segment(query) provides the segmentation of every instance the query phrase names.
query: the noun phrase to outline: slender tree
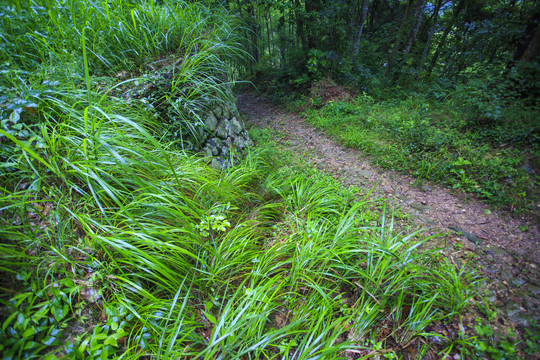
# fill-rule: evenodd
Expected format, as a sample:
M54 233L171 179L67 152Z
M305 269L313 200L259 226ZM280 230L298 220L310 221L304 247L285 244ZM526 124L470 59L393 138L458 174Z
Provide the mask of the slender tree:
M361 15L358 22L355 25L356 31L355 33L353 29L354 36L353 45L353 53L355 56L358 54L359 50L360 41L366 20L368 12L369 6L369 0L364 0L361 9Z
M464 8L465 2L467 0L458 0L458 2L454 9L452 18L447 25L441 38L438 44L434 54L431 60L429 72L431 73L436 65L442 49L446 44L446 40L450 32L457 22L460 14Z
M441 0L437 0L432 17L432 22L429 30L428 37L425 44L420 61L419 62L418 71L421 71L425 63L428 54L431 47L432 40L436 29L440 11L441 7L446 1Z
M422 19L424 3L425 0L417 0L416 2L414 16L413 23L407 42L404 52L406 54L410 53L413 44L416 38Z
M297 45L299 45L303 48L306 48L307 42L305 35L304 26L304 19L305 9L301 7L300 0L294 0L294 11L296 26Z
M513 61L527 62L531 59L538 53L540 45L540 11L536 11L531 17L528 21L527 24L519 41L513 57Z
M388 59L386 67L386 74L389 75L393 69L395 58L398 52L402 42L402 38L408 23L409 19L409 15L414 0L408 0L408 4L397 35L393 46Z

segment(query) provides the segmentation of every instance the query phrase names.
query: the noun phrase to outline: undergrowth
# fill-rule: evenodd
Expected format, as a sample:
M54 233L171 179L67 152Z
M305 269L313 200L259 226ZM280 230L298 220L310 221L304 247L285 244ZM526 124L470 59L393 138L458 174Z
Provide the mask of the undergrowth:
M384 168L407 172L416 177L418 186L425 179L442 183L452 188L473 194L494 205L510 207L514 210L521 211L532 206L537 199L537 178L533 175L539 164L539 128L536 120L538 113L517 108L501 109L496 122L492 119L489 126L476 126L474 121L480 121L477 113L467 115L471 107L460 107L461 98L456 95L440 103L435 103L422 96L412 96L392 101L376 101L366 94L356 97L352 102L331 102L320 109L308 109L306 113L308 121L349 146L360 149L370 156L375 164Z
M222 72L234 54L242 54L227 20L211 16L207 8L178 2L115 2L68 1L17 4L2 7L2 87L4 91L0 138L0 270L2 274L0 348L3 358L139 359L143 358L228 359L401 358L406 351L409 357L434 358L456 351L454 334L440 332L434 325L443 322L456 329L461 314L474 304L477 278L465 267L457 267L421 245L431 239L418 232L402 233L394 229L391 211L382 203L373 204L321 174L278 159L284 157L270 142L247 153L241 162L221 172L208 166L208 159L182 151L176 142L165 141L168 125L149 104L110 91L123 85L116 73L124 67L131 77L156 64L156 57L165 52L173 62L175 93L169 97L183 110L178 122L191 121L201 101L225 96L230 78Z
M365 204L335 182L311 180L288 163L277 163L267 151L252 151L240 164L222 173L210 168L202 159L184 154L160 144L147 130L160 127L141 110L126 114L113 103L85 105L83 98L71 103L49 100L52 107L41 108L56 120L39 125L44 144L38 149L2 131L3 135L20 147L22 154L3 175L2 220L2 270L15 277L17 293L4 299L2 348L7 357L27 356L93 358L152 356L158 358L314 358L340 358L351 352L359 355L399 354L402 346L413 343L419 358L429 352L428 336L442 336L428 331L430 324L461 314L475 294L471 274L417 249L430 238L392 232L392 221L382 206L379 216L363 211Z

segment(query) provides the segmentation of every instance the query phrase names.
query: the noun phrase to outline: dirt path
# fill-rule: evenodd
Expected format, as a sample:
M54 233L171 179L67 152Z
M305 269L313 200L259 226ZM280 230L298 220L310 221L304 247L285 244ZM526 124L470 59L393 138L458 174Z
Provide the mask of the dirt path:
M274 129L284 134L283 145L301 154L318 168L331 174L345 185L368 189L376 185L375 193L402 209L415 222L433 232L452 232L447 238L449 244L458 244L448 248L446 255L460 261L473 259L485 278L491 279L488 287L490 299L504 318L525 325L532 319L540 320L540 235L536 225L525 217L516 219L495 210L475 199L466 199L464 195L436 185L426 183L420 188L413 186L414 179L397 173L384 171L371 165L368 158L359 151L345 147L308 125L300 116L282 111L261 97L244 93L238 97L239 112L247 116L248 122L256 126ZM499 318L501 324L507 320Z

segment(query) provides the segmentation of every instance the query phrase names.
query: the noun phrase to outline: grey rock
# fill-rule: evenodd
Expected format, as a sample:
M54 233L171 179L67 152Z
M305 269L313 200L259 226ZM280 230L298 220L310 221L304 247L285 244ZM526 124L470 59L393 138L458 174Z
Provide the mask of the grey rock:
M512 269L508 267L506 267L500 271L500 276L503 280L507 281L511 280L514 276L512 272Z
M363 177L366 178L372 178L370 177L374 174L371 171L367 170L358 170L357 173L358 175Z
M249 147L254 145L253 141L251 139L247 130L243 130L241 133L241 135L245 140L246 138L246 146Z
M525 280L524 280L520 278L513 278L512 280L511 278L511 283L516 287L520 287L525 284Z
M224 164L222 160L217 158L213 158L211 164L211 166L212 168L220 170L224 168Z
M524 287L526 292L530 295L528 296L536 297L540 296L540 287L537 286L533 284L527 283Z
M429 218L425 216L419 216L419 219L429 225L432 225L436 223L436 220Z
M396 194L396 198L402 201L407 202L409 199L403 195L402 194L398 194L397 196Z
M508 318L514 322L518 322L524 326L528 326L532 320L538 320L533 316L526 313L523 308L521 308L518 304L510 301L507 305L502 308L503 312L508 316Z
M236 117L233 117L230 122L233 130L236 134L240 134L242 132L243 128L242 124L238 121Z
M224 105L223 108L223 116L228 119L230 119L231 118L233 114L232 113L231 106L229 105Z
M525 164L521 166L521 169L528 173L529 175L533 175L535 174L535 170L527 163L525 163Z
M476 234L468 232L464 230L453 225L449 225L448 228L464 236L470 241L477 245L481 245L483 242L483 240L479 238Z
M203 156L208 157L209 157L213 156L213 152L212 149L211 149L207 146L205 146L202 150Z
M239 133L235 132L234 128L231 126L229 126L229 128L228 137L235 138L238 134Z
M216 117L211 111L206 118L205 120L205 124L206 128L209 132L214 132L216 129L218 122L217 118Z
M230 123L227 119L224 119L224 120L220 122L216 129L216 133L218 137L222 139L226 139L228 137L231 130Z
M237 136L234 140L233 144L234 144L237 149L241 150L247 147L248 146L247 143L246 139L241 136Z
M412 207L412 208L420 211L424 211L429 209L429 206L426 205L419 202L414 202L409 205Z
M223 115L223 109L220 106L216 107L213 111L213 112L218 119Z
M497 299L496 294L496 292L492 290L488 290L486 293L486 298L490 303L494 303Z
M212 156L216 156L219 155L220 150L223 145L223 141L217 138L211 138L207 143L207 147L211 150L212 154Z
M218 170L223 170L232 166L232 163L228 160L221 157L214 157L210 166Z
M502 247L496 246L488 246L487 248L486 246L486 251L488 254L499 255L507 255L508 253Z
M245 124L238 118L238 113L235 103L230 103L217 105L210 111L203 115L204 123L205 126L200 127L198 143L204 144L203 148L198 147L204 156L210 157L214 157L211 165L217 169L223 169L232 166L233 160L237 159L243 149L254 144L245 128ZM364 176L371 176L371 172L366 172Z

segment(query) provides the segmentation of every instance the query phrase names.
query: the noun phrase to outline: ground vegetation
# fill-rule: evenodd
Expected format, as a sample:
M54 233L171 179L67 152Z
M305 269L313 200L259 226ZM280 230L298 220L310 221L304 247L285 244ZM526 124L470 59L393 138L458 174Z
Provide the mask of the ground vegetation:
M362 147L364 142L341 138L341 132L379 141L379 152L373 158L408 171L416 160L434 167L416 175L470 191L503 206L528 207L534 199L534 179L538 131L534 118L536 108L537 26L536 1L457 1L240 1L112 0L12 1L0 3L0 270L2 278L0 301L0 352L3 358L84 359L253 359L464 358L529 356L538 350L534 322L519 334L493 332L494 311L482 292L482 275L465 263L455 263L431 243L443 237L407 225L408 214L393 210L386 200L371 198L371 189L348 188L281 146L279 134L255 127L250 131L256 145L242 155L231 154L230 166L213 168L210 154L195 153L199 134L207 130L204 114L228 107L239 80L249 79L290 106L306 106L309 120L352 146ZM326 81L329 90L349 86L350 102L328 99L320 85ZM456 102L456 121L434 103L439 98ZM500 164L502 175L487 170ZM471 319L481 313L489 323ZM478 51L469 51L472 42L479 44ZM444 168L453 175L443 180Z

